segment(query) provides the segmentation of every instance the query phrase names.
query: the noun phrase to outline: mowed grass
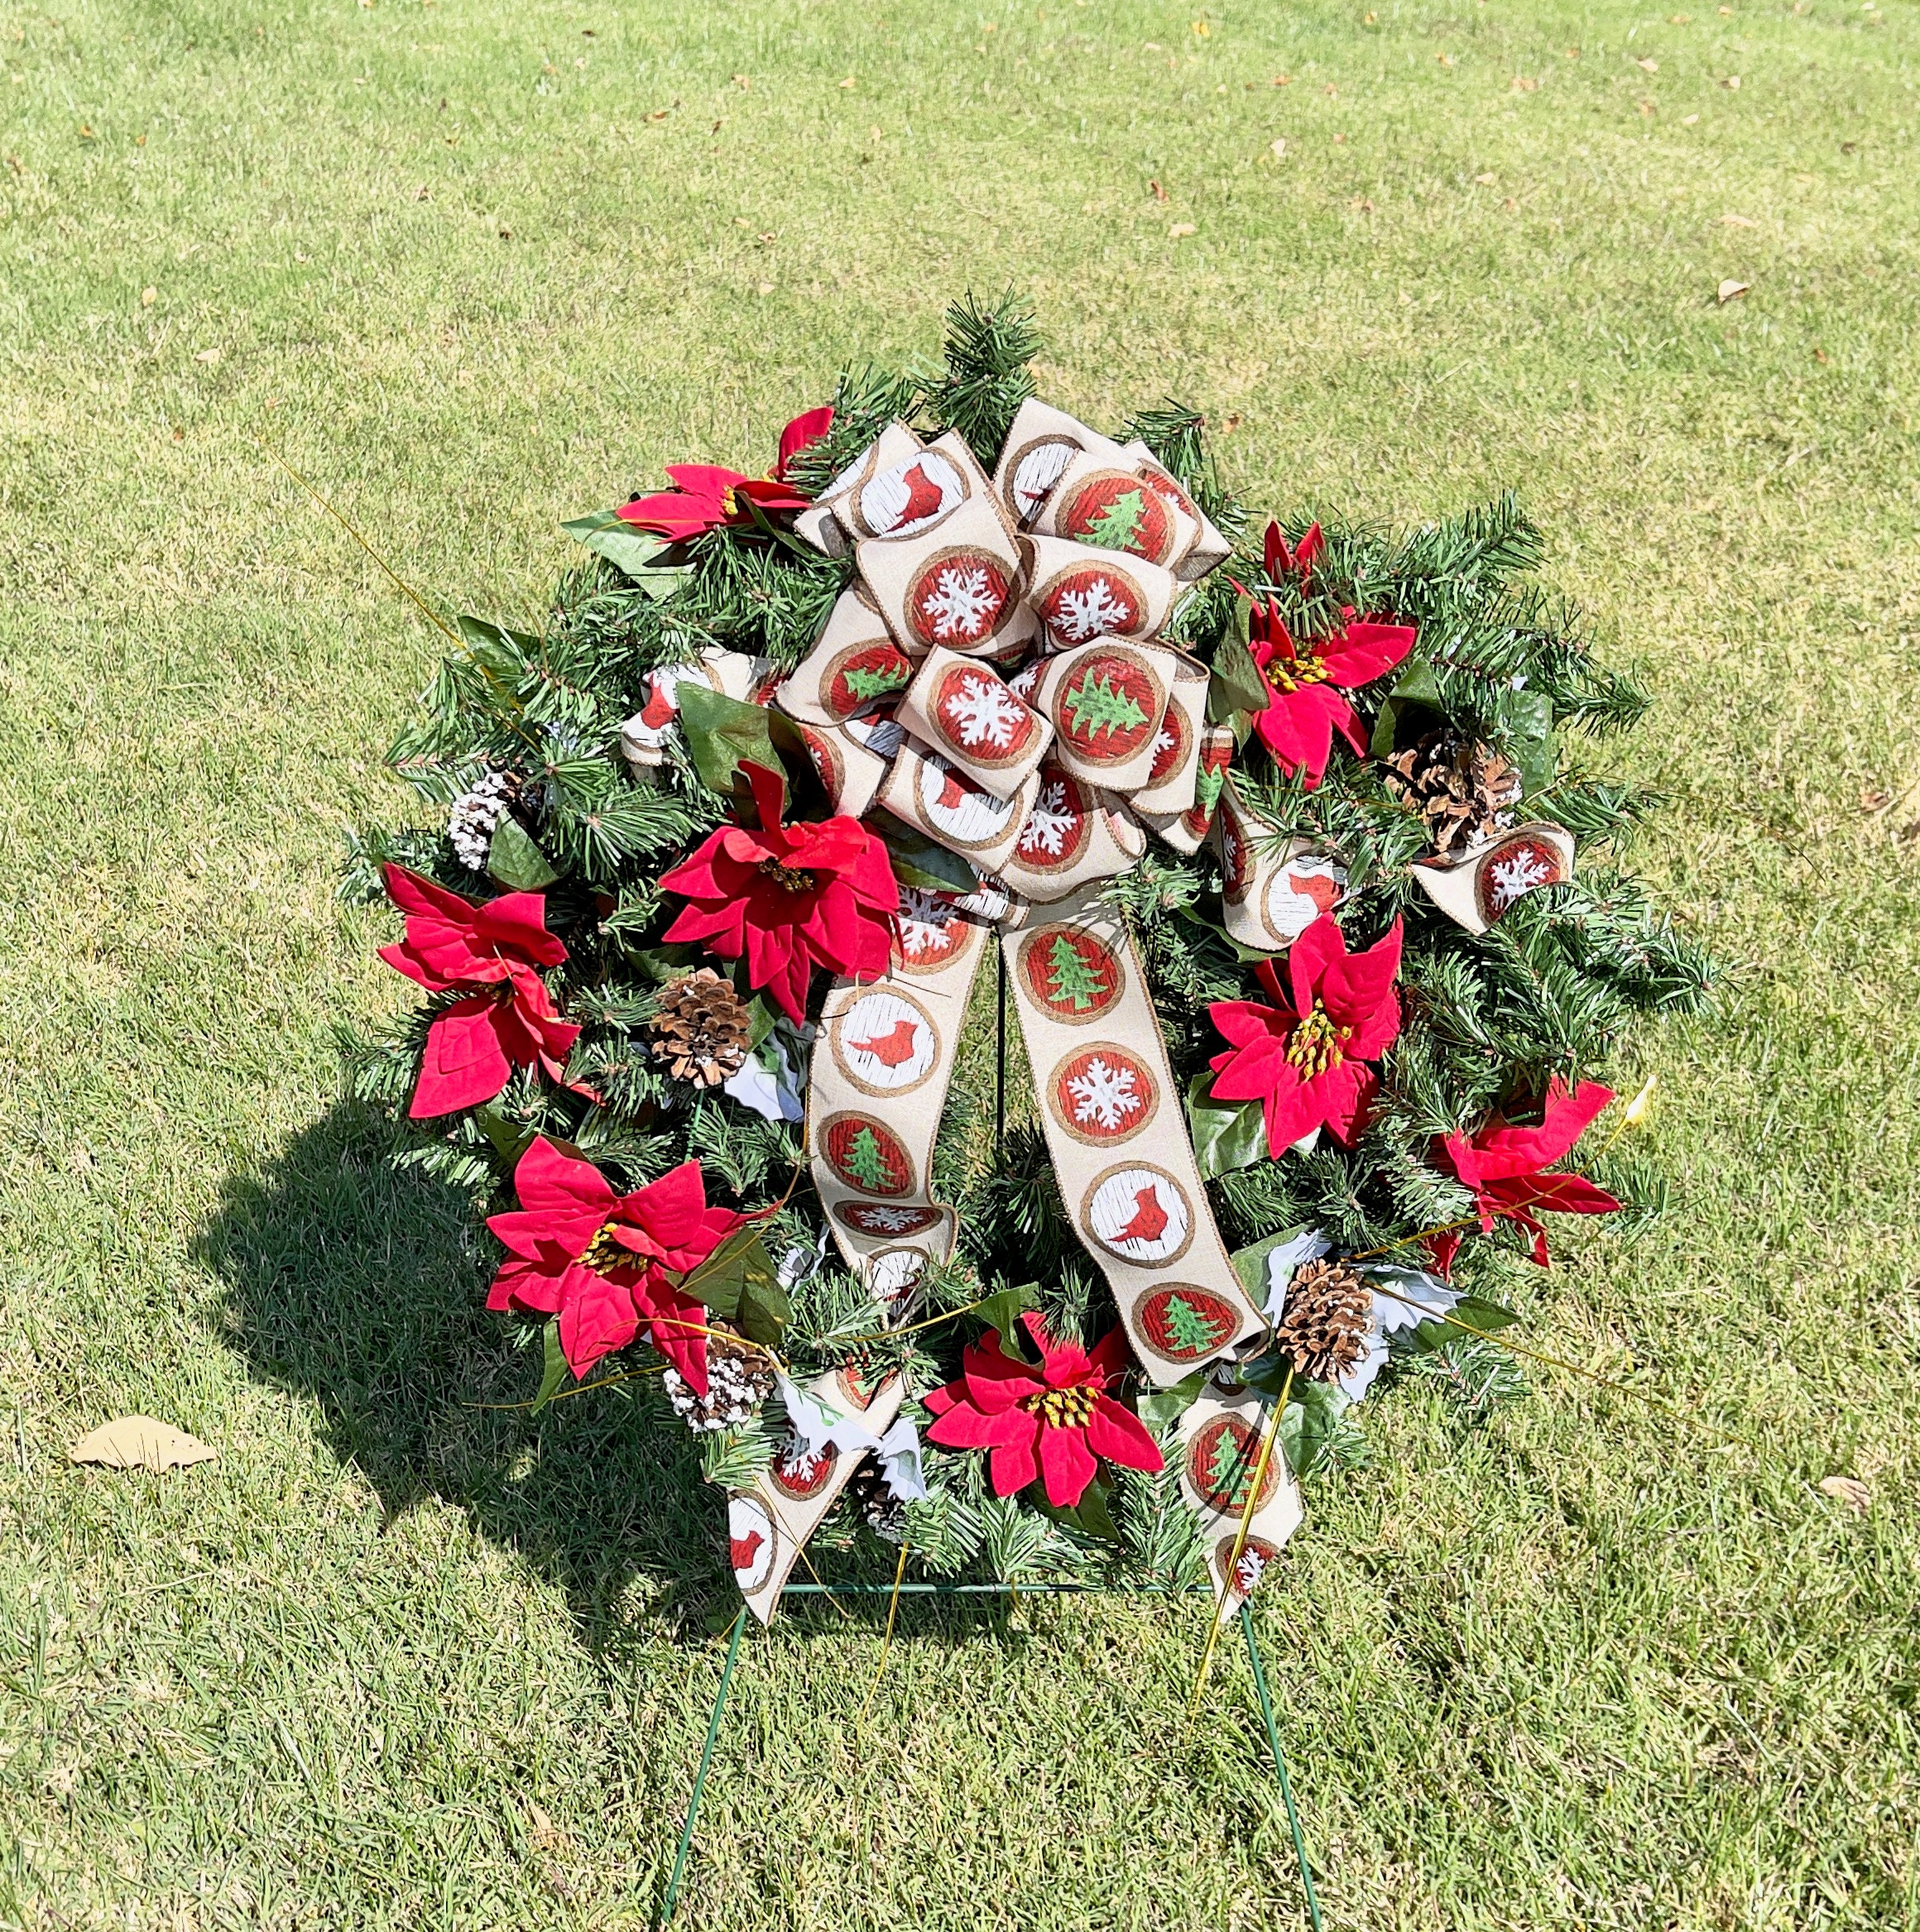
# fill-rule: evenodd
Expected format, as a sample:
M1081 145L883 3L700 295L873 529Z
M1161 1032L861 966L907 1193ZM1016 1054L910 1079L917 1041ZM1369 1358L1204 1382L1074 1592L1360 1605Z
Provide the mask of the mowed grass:
M1258 1616L1330 1927L1878 1927L1920 1925L1920 566L1915 546L1920 31L1911 2L1632 5L1289 5L811 3L55 4L0 21L0 1920L27 1927L637 1926L657 1906L717 1678L718 1500L612 1396L518 1415L535 1371L480 1305L489 1246L448 1200L382 1172L338 1098L330 1028L401 1001L372 952L388 925L332 903L342 825L403 809L377 763L439 641L262 453L276 443L437 603L533 622L570 549L554 526L694 456L757 467L844 360L932 354L952 295L1028 291L1050 333L1044 391L1102 425L1171 390L1209 411L1231 480L1260 506L1419 519L1516 484L1552 535L1553 572L1658 698L1620 765L1670 794L1638 861L1735 971L1711 1020L1646 1036L1622 1081L1661 1077L1646 1145L1673 1176L1671 1216L1631 1245L1576 1232L1531 1293L1525 1337L1706 1420L1708 1428L1553 1373L1478 1431L1415 1388L1368 1404L1375 1466L1322 1486ZM1240 1652L1223 1647L1198 1722L1184 1711L1202 1632L1193 1606L1033 1599L991 1612L908 1604L865 1721L882 1612L799 1607L745 1645L689 1873L684 1922L700 1928L1260 1928L1301 1923L1303 1903ZM97 1421L137 1410L217 1444L219 1461L162 1479L73 1468L65 1448ZM1833 1473L1866 1485L1864 1514L1817 1489Z

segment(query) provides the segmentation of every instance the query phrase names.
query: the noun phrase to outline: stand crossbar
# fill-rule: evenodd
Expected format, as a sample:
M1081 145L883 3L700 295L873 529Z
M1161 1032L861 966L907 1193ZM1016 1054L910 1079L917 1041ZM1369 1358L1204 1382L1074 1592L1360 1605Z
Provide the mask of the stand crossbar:
M1005 1596L1095 1594L1179 1594L1179 1586L1148 1584L1112 1585L1040 1582L1019 1591L1002 1584L879 1583L828 1585L815 1582L788 1584L784 1594L834 1597L838 1595ZM654 1923L654 1932L664 1932L678 1906L684 1870L730 1685L749 1613L743 1605L733 1623L702 1752L665 1891ZM1248 1604L1243 1602L1239 1614L1252 1669L1255 1688L1291 1832L1312 1932L1323 1932L1303 1832L1297 1810ZM1204 1584L1196 1589L1212 1594Z

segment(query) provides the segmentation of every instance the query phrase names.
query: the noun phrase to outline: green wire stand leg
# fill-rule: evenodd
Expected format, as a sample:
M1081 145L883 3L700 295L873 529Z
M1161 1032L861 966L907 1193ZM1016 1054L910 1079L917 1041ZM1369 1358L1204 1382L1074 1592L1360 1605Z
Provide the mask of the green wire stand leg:
M1322 1923L1304 1838L1295 1804L1267 1687L1248 1603L1242 1602L1240 1616L1250 1657L1254 1680L1291 1830L1301 1876L1312 1932L1322 1932Z
M684 1871L738 1651L748 1613L743 1604L734 1624L700 1760L668 1883L659 1912L654 1921L655 1932L661 1932L673 1916L677 1904Z

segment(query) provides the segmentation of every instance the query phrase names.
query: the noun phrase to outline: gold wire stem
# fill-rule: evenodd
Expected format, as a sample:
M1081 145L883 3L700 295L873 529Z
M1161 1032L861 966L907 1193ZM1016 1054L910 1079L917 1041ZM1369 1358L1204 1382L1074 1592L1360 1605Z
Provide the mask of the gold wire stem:
M890 1599L881 1653L857 1722L864 1721L885 1668L890 1652L910 1546L902 1541Z
M1212 1615L1189 1707L1189 1718L1197 1713L1224 1617L1225 1604L1232 1590L1240 1561L1260 1500L1263 1483L1289 1400L1295 1369L1289 1361L1279 1395L1263 1438L1218 1598L1212 1602Z

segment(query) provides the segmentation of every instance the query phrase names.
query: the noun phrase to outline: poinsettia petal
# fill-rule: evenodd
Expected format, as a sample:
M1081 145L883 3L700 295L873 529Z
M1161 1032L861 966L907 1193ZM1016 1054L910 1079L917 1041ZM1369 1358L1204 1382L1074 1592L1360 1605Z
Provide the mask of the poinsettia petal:
M694 463L680 463L666 465L666 473L680 491L694 496L708 497L718 504L726 491L750 481L742 472L722 466Z
M1326 703L1331 727L1340 733L1357 756L1364 759L1369 753L1370 738L1353 707L1337 695L1330 686L1322 688L1327 692Z
M1038 1474L1032 1438L992 1450L989 1459L990 1483L996 1497L1013 1496L1034 1480Z
M596 1361L631 1342L638 1329L631 1288L593 1270L577 1266L570 1268L560 1284L559 1337L564 1354L576 1379L582 1378Z
M1443 1279L1450 1277L1452 1265L1462 1244L1462 1232L1457 1229L1448 1229L1428 1236L1425 1245L1434 1269Z
M941 1446L970 1449L1001 1448L1030 1442L1039 1426L1036 1417L1017 1407L991 1415L967 1402L954 1405L929 1427L928 1438Z
M1038 1455L1049 1502L1057 1508L1071 1508L1078 1503L1098 1469L1082 1429L1046 1426L1040 1431L1038 1444Z
M815 958L834 971L844 971L861 951L861 923L857 904L850 889L835 879L818 893L800 928Z
M1091 1369L1104 1387L1117 1378L1130 1364L1131 1357L1125 1331L1122 1328L1116 1326L1109 1330L1089 1353L1088 1360Z
M1288 693L1275 693L1268 707L1255 715L1254 723L1262 742L1284 772L1305 771L1313 784L1322 776L1331 750L1332 718L1324 706L1314 701L1314 694L1321 687L1303 687Z
M812 500L791 485L777 478L755 478L744 481L735 488L736 500L748 500L766 511L804 510Z
M491 995L482 995L455 1003L434 1019L428 1031L420 1072L409 1108L410 1119L430 1119L465 1110L497 1097L510 1079L513 1067L502 1044L497 1023L502 1007Z
M1271 1158L1279 1159L1293 1144L1322 1124L1322 1117L1306 1083L1302 1081L1297 1069L1288 1064L1284 1069L1285 1077L1263 1097L1264 1119Z
M1345 1043L1344 1050L1350 1057L1376 1061L1396 1039L1401 1028L1402 1013L1397 994L1390 992L1371 1012L1353 1027L1351 1038Z
M1304 1016L1311 1013L1324 979L1335 966L1346 958L1346 937L1332 913L1321 913L1294 942L1287 959L1296 1014Z
M1309 1082L1322 1122L1342 1146L1351 1147L1365 1120L1368 1103L1379 1086L1377 1077L1370 1068L1356 1060L1346 1060Z
M931 1390L919 1397L922 1406L936 1417L944 1415L965 1397L966 1386L963 1381L957 1381Z
M1582 1176L1551 1172L1527 1179L1496 1183L1490 1191L1496 1197L1511 1198L1555 1212L1592 1215L1616 1211L1622 1205L1619 1199ZM1525 1193L1506 1196L1505 1189L1525 1189Z
M1321 647L1319 654L1332 683L1351 689L1371 681L1399 665L1405 659L1418 638L1415 627L1366 621L1347 623L1343 636Z
M503 1262L489 1288L487 1306L496 1312L514 1308L552 1314L560 1306L560 1282L566 1263L564 1259L558 1269L550 1269L516 1255Z
M1086 1431L1087 1445L1094 1455L1121 1466L1150 1472L1164 1468L1164 1455L1155 1439L1135 1415L1104 1394L1097 1399Z
M706 1205L701 1163L692 1158L619 1200L616 1210L620 1219L610 1230L616 1242L630 1251L665 1262L670 1249L677 1249L698 1235ZM668 1262L679 1273L679 1263Z
M832 405L818 406L796 415L784 427L779 441L776 473L783 477L791 458L827 435L832 426L834 413Z
M1318 990L1329 1015L1337 1024L1361 1028L1389 998L1401 961L1404 922L1398 917L1387 933L1374 946L1356 953L1329 960ZM1370 1058L1373 1052L1356 1047Z
M1216 1075L1210 1091L1212 1098L1225 1103L1263 1099L1298 1073L1287 1061L1284 1043L1281 1039L1270 1038L1215 1057L1211 1063Z
M646 1320L648 1343L672 1364L695 1394L703 1398L709 1392L705 1310L701 1304L677 1292L658 1268L647 1268L635 1286L632 1295L638 1312Z
M589 1214L596 1217L596 1226L611 1216L619 1198L595 1164L564 1152L545 1137L537 1137L517 1161L514 1174L514 1189L523 1209L550 1217L556 1225Z
M1222 1001L1209 1004L1209 1018L1222 1036L1236 1048L1282 1039L1294 1024L1295 1015L1251 1001Z
M1572 1095L1558 1076L1549 1086L1542 1122L1536 1127L1513 1127L1497 1118L1475 1136L1474 1143L1480 1173L1488 1180L1536 1172L1566 1158L1591 1123L1614 1098L1613 1091L1597 1082L1582 1082Z
M517 892L504 894L478 908L473 914L473 929L477 937L521 955L535 964L550 966L564 962L567 956L565 945L545 928L544 893Z
M446 990L459 982L448 978L430 968L413 955L404 944L396 943L377 948L379 957L394 969L430 990Z
M1038 1371L1003 1350L998 1333L990 1330L978 1343L967 1347L962 1354L962 1373L969 1399L990 1414L1004 1412L1042 1387Z

